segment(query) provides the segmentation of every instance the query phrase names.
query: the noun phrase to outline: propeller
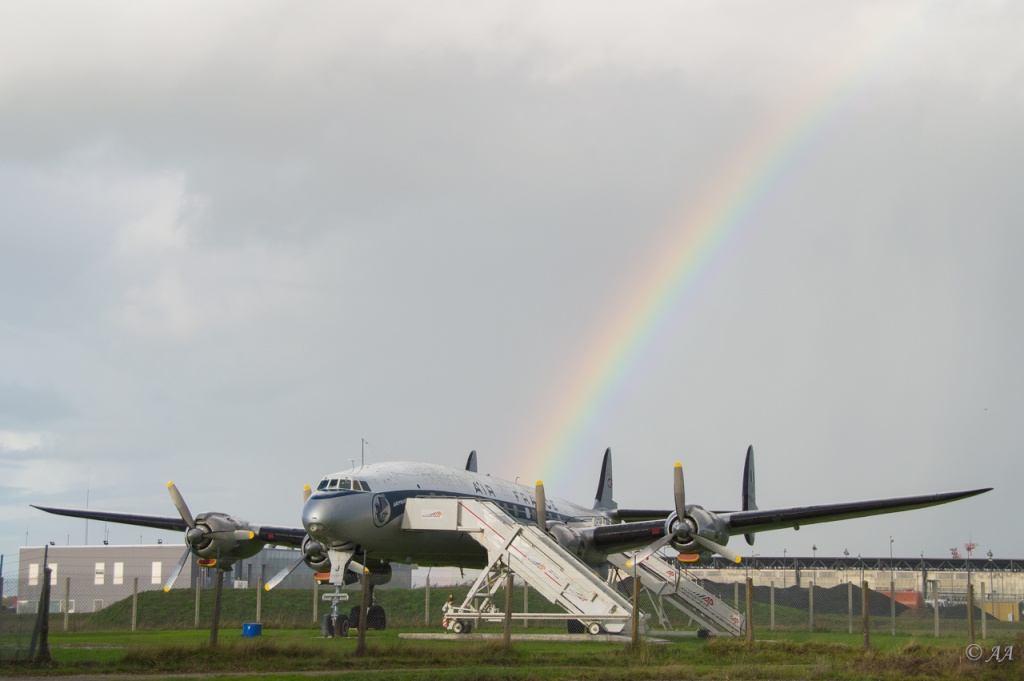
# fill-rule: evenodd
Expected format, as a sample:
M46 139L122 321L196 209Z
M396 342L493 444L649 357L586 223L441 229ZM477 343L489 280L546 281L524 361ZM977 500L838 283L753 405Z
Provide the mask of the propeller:
M181 494L173 482L168 482L168 490L176 508L189 529L186 533L186 541L191 546L199 543L204 539L233 539L237 541L243 541L252 539L256 536L253 531L240 529L230 530L213 530L206 526L197 524Z
M169 592L183 567L191 555L191 548L187 547L185 551L171 572L163 587L164 592Z
M301 564L309 557L315 555L323 553L324 549L322 545L308 537L304 542L300 553L300 557L291 562L284 568L267 581L263 588L267 591L269 591L278 585L286 578ZM310 485L305 485L302 492L304 504L308 501L312 492Z
M627 563L627 567L632 567L633 562L638 563L642 562L668 544L674 541L689 539L699 544L711 552L722 556L732 562L741 563L741 556L724 546L699 534L699 524L687 512L685 501L685 490L684 477L681 463L677 462L674 467L673 476L675 513L666 521L666 535L650 545L645 549L637 553L632 561Z
M537 525L541 531L547 532L546 507L546 497L543 482L539 479L536 484L536 519Z

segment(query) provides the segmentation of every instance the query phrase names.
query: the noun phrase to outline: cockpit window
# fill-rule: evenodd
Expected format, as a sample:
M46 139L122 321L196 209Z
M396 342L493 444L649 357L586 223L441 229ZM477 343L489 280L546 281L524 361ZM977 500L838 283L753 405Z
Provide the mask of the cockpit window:
M340 489L351 489L351 481L347 479L340 479L338 487Z
M325 478L319 484L317 488L318 491L326 489L328 485L329 481L329 479Z
M360 481L360 484L363 491L371 491L370 486L364 481Z
M327 489L330 490L338 489L338 484L339 480L337 479L331 479L329 482Z

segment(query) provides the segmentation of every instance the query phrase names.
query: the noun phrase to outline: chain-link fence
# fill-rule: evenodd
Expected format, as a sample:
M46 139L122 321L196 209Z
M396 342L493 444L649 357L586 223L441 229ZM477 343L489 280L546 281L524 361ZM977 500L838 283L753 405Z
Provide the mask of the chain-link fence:
M813 636L816 640L858 641L866 626L872 636L952 637L966 641L973 635L974 639L1012 637L1021 634L1021 597L1005 591L993 592L990 580L972 582L974 605L969 609L965 597L941 591L896 590L894 600L885 589L867 589L853 580L823 587L806 578L800 586L773 584L752 585L749 612L755 639ZM463 620L463 633L503 633L507 608L513 613L509 626L516 634L581 632L583 626L516 576L510 593L501 573L479 581L480 572L451 570L415 570L410 580L373 587L369 629L400 629L410 632L452 632L455 619ZM214 581L198 574L189 586L164 592L150 570L125 569L116 580L99 581L95 573L50 573L49 632L138 631L209 628L213 617ZM242 634L246 624L257 623L263 628L308 629L328 634L324 615L346 619L347 628L356 628L361 592L358 584L345 587L335 609L332 605L334 587L316 584L310 575L305 588L277 588L269 592L247 581L224 580L220 618L221 631ZM37 627L40 591L47 572L42 570L34 577L4 573L4 607L0 615L0 658L27 659ZM643 589L638 607L647 615L648 636L705 635L707 626L684 609L669 606L666 594ZM746 583L695 579L708 595L746 620L748 613ZM628 604L632 598L632 579L622 573L607 580ZM699 576L699 569L680 576L680 581ZM455 616L469 607L477 617ZM479 587L474 594L469 593L474 582ZM759 577L753 569L746 576Z

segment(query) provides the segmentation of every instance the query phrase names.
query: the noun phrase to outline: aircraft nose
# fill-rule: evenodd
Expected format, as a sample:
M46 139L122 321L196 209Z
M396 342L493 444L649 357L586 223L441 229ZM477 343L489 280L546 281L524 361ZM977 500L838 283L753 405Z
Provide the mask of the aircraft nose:
M326 528L327 522L327 511L328 505L325 500L312 497L304 504L302 515L302 522L304 527L311 537L319 539Z

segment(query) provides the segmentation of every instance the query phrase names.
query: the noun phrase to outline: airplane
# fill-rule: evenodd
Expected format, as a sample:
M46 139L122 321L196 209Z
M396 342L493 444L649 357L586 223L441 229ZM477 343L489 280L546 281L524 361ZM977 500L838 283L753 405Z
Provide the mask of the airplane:
M673 509L620 509L613 499L612 450L605 451L593 507L589 508L562 499L546 497L541 480L534 488L478 473L476 451L471 452L463 469L418 462L389 462L364 465L325 476L314 489L305 487L301 527L254 525L223 512L208 512L193 516L173 481L167 487L179 515L174 517L32 505L36 509L59 515L185 532L186 550L163 586L168 591L192 553L200 565L228 572L236 561L254 556L267 544L301 548L299 557L265 584L269 591L303 562L321 579L339 588L356 582L362 573L368 574L370 586L368 628L385 628L386 614L380 606L373 606L372 586L389 582L392 563L483 569L487 563L487 551L465 533L453 531L422 533L403 530L401 521L407 499L420 497L475 498L493 502L515 519L536 524L568 552L596 570L604 569L611 554L636 551L634 562L643 562L667 544L679 552L678 561L698 562L716 554L738 563L741 557L726 546L732 534L742 533L750 546L759 532L923 508L977 496L993 488L823 505L762 510L756 504L753 446L745 458L740 511L713 511L687 503L682 465L676 462L673 474Z

